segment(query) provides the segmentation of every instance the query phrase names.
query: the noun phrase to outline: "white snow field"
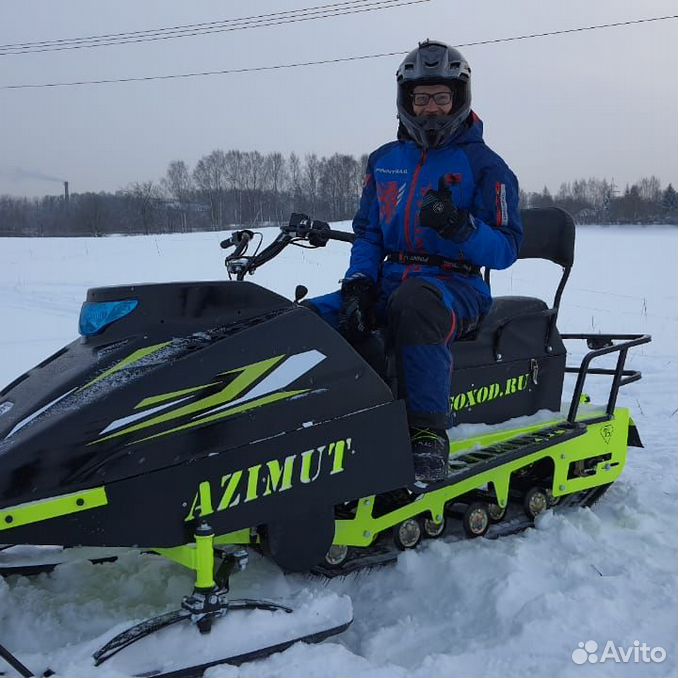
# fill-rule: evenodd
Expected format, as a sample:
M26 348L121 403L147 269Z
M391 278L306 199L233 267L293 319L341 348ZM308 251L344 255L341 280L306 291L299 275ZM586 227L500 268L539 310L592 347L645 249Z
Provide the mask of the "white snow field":
M269 658L237 667L222 665L208 669L206 676L668 676L676 674L676 626L677 260L678 230L674 227L585 227L578 227L575 269L564 294L559 326L562 332L652 333L653 341L630 352L629 367L642 370L643 379L622 389L618 403L631 409L646 448L630 450L627 470L594 509L573 509L541 516L535 529L496 540L428 540L416 551L403 553L396 564L330 581L297 575L285 576L271 563L252 553L248 570L233 577L233 597L264 597L293 604L311 615L346 610L351 598L355 623L344 633L315 646L299 644ZM88 239L0 239L0 388L76 336L78 312L88 287L124 283L225 278L219 232L198 234ZM82 560L62 565L49 575L0 579L0 641L37 673L50 666L67 676L122 675L131 670L121 655L94 672L89 654L132 622L173 609L192 586L192 573L159 557L129 553L114 563L94 565ZM334 243L315 251L290 247L251 279L291 298L297 283L306 283L312 296L335 289L347 265L348 245ZM509 270L493 274L493 293L552 297L561 269L546 262L519 262ZM205 641L190 625L163 642L145 641L142 656L167 670L191 659ZM258 637L257 613L247 613L228 638ZM597 402L604 402L610 385L606 377L591 377L586 389ZM572 345L571 364L584 354L584 347ZM0 660L0 674L17 675Z

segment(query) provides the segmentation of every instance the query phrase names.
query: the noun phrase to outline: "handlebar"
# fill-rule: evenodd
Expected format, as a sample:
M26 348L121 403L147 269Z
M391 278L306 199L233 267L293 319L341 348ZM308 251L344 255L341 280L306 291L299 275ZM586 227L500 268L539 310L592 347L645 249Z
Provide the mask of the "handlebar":
M250 241L258 234L248 229L236 231L228 238L222 241L219 245L224 249L235 247L234 251L226 257L225 264L230 276L235 275L237 280L243 280L247 273L252 274L258 267L271 260L290 244L311 248L325 247L330 240L336 240L351 243L355 241L355 234L331 229L327 222L312 219L306 215L298 213L293 213L290 218L289 223L280 227L280 232L273 242L272 242L260 252L255 251L254 255L246 256ZM300 245L301 240L309 244Z
M236 247L235 251L230 256L232 257L241 255L247 248L249 241L253 238L254 234L251 230L241 230L239 231L235 231L231 236L220 243L220 247L223 249L227 249L232 246Z
M325 246L329 240L334 240L353 243L355 239L355 234L342 231L332 230L327 222L316 220L312 220L306 215L298 213L292 213L288 226L281 226L281 230L286 233L295 235L297 237L307 239L312 246L319 247Z

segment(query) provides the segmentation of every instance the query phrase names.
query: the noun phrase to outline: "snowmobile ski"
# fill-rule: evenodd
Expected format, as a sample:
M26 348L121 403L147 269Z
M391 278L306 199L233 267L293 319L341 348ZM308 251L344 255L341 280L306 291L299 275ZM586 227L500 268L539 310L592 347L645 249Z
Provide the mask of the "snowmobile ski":
M281 611L287 613L293 613L292 609L286 606L267 601L250 599L226 600L226 591L215 591L205 595L206 601L201 600L198 596L187 597L184 601L182 609L177 610L151 618L131 627L116 636L93 654L96 667L133 643L151 634L178 622L187 621L194 621L202 633L207 632L213 620L218 616L238 610L254 610ZM211 610L207 612L203 608L198 609L195 605L205 602L209 605L211 600ZM203 616L196 620L196 616Z
M141 678L192 678L201 676L207 668L221 664L228 664L238 666L244 663L265 658L273 654L284 651L296 643L301 642L309 644L319 643L335 635L343 633L350 625L352 621L347 621L336 626L285 640L266 647L260 648L239 654L194 665L180 669L157 673L153 672L145 672L137 675Z
M348 596L331 595L325 598L303 601L293 608L266 601L244 599L228 601L228 605L221 615L210 620L211 628L209 634L203 634L189 609L184 608L143 622L118 635L93 655L94 667L110 660L111 668L126 675L143 676L158 678L184 678L201 675L206 668L219 664L237 665L283 651L297 642L317 643L346 630L353 620L352 606ZM171 649L182 643L188 643L196 633L200 634L201 643L196 655L189 658L190 663L177 669L176 655L171 653ZM170 656L172 660L165 665L158 657ZM244 629L248 631L247 637L242 637Z

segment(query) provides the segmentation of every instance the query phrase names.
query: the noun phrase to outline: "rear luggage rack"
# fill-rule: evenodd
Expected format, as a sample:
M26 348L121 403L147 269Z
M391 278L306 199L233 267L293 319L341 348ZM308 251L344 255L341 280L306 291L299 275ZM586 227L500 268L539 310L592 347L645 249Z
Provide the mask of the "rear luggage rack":
M624 369L627 353L630 348L650 342L652 336L645 334L561 334L562 340L575 339L586 340L588 348L593 349L583 357L580 367L566 367L565 372L578 374L567 419L568 423L573 424L576 419L587 374L606 375L613 377L605 415L590 421L594 423L610 419L614 411L619 390L623 386L639 380L641 376L640 371ZM596 358L615 352L619 353L616 368L589 368L590 363ZM614 345L615 339L623 342Z

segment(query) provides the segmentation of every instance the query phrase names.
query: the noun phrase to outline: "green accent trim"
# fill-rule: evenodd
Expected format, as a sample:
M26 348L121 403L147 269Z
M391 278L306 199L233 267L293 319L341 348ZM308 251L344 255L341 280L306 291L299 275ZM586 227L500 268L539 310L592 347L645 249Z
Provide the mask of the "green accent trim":
M198 554L197 548L195 543L191 543L176 547L166 548L153 548L152 550L162 557L179 564L189 569L198 572L198 566L197 562ZM213 546L232 545L245 545L256 542L259 540L252 540L249 527L241 530L218 536L213 537Z
M334 544L359 547L371 545L380 533L390 529L404 520L424 514L434 520L436 515L443 515L446 503L467 493L485 488L490 484L494 489L500 506L506 506L512 473L541 459L550 458L554 465L554 476L551 490L556 497L574 493L613 482L620 476L626 463L629 410L618 408L611 421L589 424L586 432L579 437L565 441L436 491L422 495L415 501L377 518L373 517L374 497L368 497L360 500L353 520L336 520ZM542 423L520 429L489 434L461 441L455 441L450 445L453 456L472 449L478 449L548 427L551 423ZM568 479L571 463L608 454L612 455L610 459L597 463L590 475ZM553 423L562 423L562 418ZM588 412L587 418L594 418Z
M628 409L618 408L610 421L587 423L587 430L583 435L552 446L440 490L419 496L416 501L377 518L373 517L375 496L361 498L358 502L355 515L351 520L336 520L334 544L360 547L369 546L383 532L412 517L425 516L435 521L437 516L443 515L446 503L469 492L485 488L494 489L499 505L503 507L507 504L512 473L539 460L549 458L554 464L553 496L562 496L613 482L620 476L626 463L628 430L631 420ZM469 439L453 441L450 446L453 455L485 447L565 422L559 417L553 420L520 428L477 436ZM196 571L195 545L171 549L154 549L160 554ZM248 528L213 538L215 545L249 545L259 540ZM597 463L590 475L568 479L570 465L578 461L610 454L610 459ZM578 420L584 423L600 416L601 412L590 410L579 415Z
M88 388L102 380L130 366L148 356L161 350L173 342L169 341L139 349L136 351L79 389L81 391Z
M134 409L140 409L160 404L164 402L179 398L185 395L199 391L212 386L218 385L220 382L213 382L208 384L159 395L146 398L136 405Z
M229 374L241 372L228 385L218 392L194 402L158 415L150 419L128 427L89 443L89 445L96 444L177 419L185 416L197 414L204 410L209 410L234 400L247 391L258 380L271 371L287 357L285 355L281 355L224 373ZM195 423L191 423L156 435L166 435L181 430L192 427L214 419L208 418ZM228 410L226 414L220 413L214 417L229 416ZM150 436L147 440L157 436Z
M196 575L195 587L199 589L212 589L216 585L213 577L214 571L214 551L213 547L214 537L213 533L206 536L195 535L196 547L195 551Z
M0 532L14 528L72 514L91 509L106 506L108 502L105 487L98 487L90 489L50 498L33 501L0 510Z

